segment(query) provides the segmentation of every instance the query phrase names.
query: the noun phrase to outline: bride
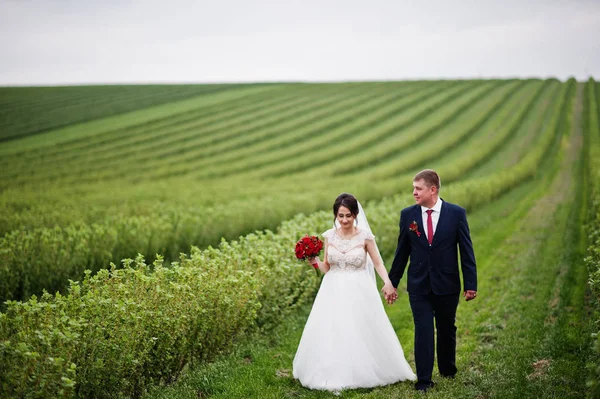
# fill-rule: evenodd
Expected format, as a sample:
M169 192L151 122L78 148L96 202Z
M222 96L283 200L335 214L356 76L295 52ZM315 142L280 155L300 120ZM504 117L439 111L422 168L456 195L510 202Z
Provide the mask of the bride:
M405 380L417 380L407 361L395 332L386 314L375 283L374 268L384 282L383 291L387 297L395 293L362 208L354 196L344 193L336 198L333 208L335 218L334 227L324 233L324 261L314 260L325 274L302 335L293 363L293 375L306 388L336 391L351 388L365 388L389 384Z

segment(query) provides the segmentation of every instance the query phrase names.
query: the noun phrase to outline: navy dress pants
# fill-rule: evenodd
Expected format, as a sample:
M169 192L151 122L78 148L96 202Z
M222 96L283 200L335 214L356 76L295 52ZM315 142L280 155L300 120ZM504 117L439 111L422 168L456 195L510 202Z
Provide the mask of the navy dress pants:
M452 377L457 373L456 362L456 333L455 318L460 294L436 295L432 293L424 294L409 293L409 299L413 315L415 331L414 349L418 383L426 384L431 382L434 360L434 318L437 332L437 356L438 368L441 375L447 377Z

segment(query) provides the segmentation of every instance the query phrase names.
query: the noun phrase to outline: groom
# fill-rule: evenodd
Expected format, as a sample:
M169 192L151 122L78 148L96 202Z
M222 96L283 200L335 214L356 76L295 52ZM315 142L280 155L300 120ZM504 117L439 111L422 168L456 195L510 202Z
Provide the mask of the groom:
M461 288L458 257L459 252L464 285L463 295L468 302L476 297L477 283L476 263L465 210L459 206L446 202L439 198L440 178L434 170L423 170L413 178L413 195L416 201L416 205L403 209L400 215L400 231L394 260L388 276L396 289L404 273L409 258L407 289L415 326L415 360L418 380L414 387L418 390L426 390L433 387L432 374L434 362L434 318L437 332L437 359L439 372L444 377L453 378L457 371L455 363L456 341L456 332L455 319ZM391 305L397 298L397 291L386 294L386 299Z

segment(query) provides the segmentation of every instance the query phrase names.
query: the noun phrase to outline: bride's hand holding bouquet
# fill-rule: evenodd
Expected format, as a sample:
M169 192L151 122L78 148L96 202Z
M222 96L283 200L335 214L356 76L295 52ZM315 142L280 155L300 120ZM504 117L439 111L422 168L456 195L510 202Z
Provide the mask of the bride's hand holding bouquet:
M318 238L319 237L306 235L297 242L295 248L295 254L297 259L304 261L308 261L312 265L316 272L319 276L319 263L320 261L318 256L320 252L323 248L323 241Z

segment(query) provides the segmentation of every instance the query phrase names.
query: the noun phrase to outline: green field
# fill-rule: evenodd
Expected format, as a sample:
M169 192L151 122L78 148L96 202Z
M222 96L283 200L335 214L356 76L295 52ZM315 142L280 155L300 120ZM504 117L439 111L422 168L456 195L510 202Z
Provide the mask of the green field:
M592 333L597 332L600 258L600 128L600 83L529 79L310 84L58 87L54 88L0 88L0 301L0 397L56 397L239 398L334 397L328 393L307 391L288 375L295 348L319 283L311 270L293 259L293 244L301 235L321 233L331 225L331 202L342 191L354 193L363 203L387 265L391 263L396 241L399 210L411 204L411 177L422 168L435 168L442 177L442 198L467 208L477 257L480 282L478 300L458 306L458 378L442 382L427 397L451 398L578 398L594 394L595 365L599 362ZM387 311L412 365L412 317L406 295ZM341 397L417 397L409 383L341 393Z

